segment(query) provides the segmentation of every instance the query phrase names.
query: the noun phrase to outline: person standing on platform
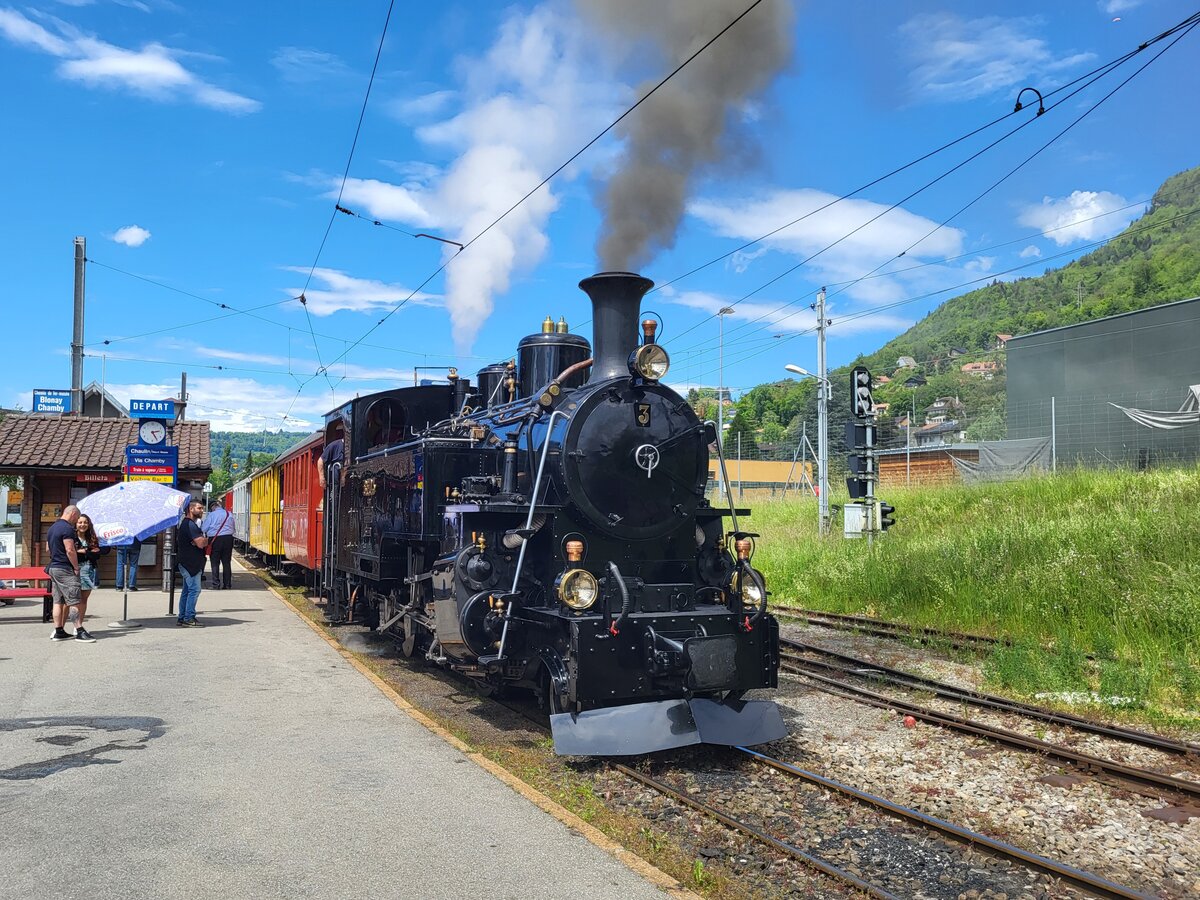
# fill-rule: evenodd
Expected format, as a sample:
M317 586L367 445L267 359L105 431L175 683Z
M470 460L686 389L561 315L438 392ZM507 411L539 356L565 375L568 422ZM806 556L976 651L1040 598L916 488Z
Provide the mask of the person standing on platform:
M89 516L85 514L80 514L75 525L75 538L77 559L79 563L79 577L80 587L79 602L75 607L71 617L75 623L75 639L84 642L94 642L94 638L83 627L88 600L93 589L99 586L99 579L97 567L100 557L108 553L110 548L102 548Z
M232 515L217 502L213 501L210 505L210 510L201 524L201 528L209 540L212 575L212 589L231 589L231 562L234 539L233 535L234 525Z
M52 634L52 641L64 641L72 639L65 629L68 607L76 606L80 601L80 561L77 554L75 538L76 533L75 524L80 514L77 507L69 505L47 531L47 545L49 560L46 570L50 577L52 585L54 630Z
M117 547L117 571L115 589L122 590L126 589L136 592L138 589L136 585L138 561L140 555L141 541L136 540L130 545Z
M201 501L193 500L188 505L185 517L177 528L177 552L179 571L183 581L179 601L178 626L201 627L195 617L197 601L201 591L201 580L204 572L206 556L204 550L208 542L200 525L204 515L204 506Z

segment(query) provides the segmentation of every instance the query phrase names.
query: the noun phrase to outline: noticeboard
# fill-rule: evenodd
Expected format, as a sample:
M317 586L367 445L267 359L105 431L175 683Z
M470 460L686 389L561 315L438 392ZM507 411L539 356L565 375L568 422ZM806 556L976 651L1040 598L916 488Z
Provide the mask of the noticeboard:
M134 445L128 445L125 452L125 481L152 481L175 486L178 472L178 446L170 446L151 448Z

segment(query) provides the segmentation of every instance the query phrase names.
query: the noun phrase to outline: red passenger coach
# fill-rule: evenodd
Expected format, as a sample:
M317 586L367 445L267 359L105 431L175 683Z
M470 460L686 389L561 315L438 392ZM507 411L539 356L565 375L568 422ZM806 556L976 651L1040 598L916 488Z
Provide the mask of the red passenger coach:
M321 563L323 525L322 494L318 479L317 463L324 448L324 435L320 431L280 456L274 464L282 476L282 542L285 556L290 563L312 572L318 571Z

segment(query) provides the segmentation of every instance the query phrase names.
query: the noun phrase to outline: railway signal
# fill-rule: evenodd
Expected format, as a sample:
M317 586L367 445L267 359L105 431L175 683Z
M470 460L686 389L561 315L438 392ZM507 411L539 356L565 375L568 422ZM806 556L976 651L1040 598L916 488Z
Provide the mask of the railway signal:
M890 527L896 524L895 515L895 507L884 501L880 501L878 507L878 523L881 531L885 532Z
M847 447L852 451L847 458L848 470L846 481L848 491L851 500L859 500L869 497L871 493L871 481L873 477L873 460L871 452L874 448L874 425L870 423L851 421L846 423L845 432Z
M869 370L864 366L855 366L851 371L851 394L852 414L857 418L870 418L874 412L874 405L872 393L872 379Z

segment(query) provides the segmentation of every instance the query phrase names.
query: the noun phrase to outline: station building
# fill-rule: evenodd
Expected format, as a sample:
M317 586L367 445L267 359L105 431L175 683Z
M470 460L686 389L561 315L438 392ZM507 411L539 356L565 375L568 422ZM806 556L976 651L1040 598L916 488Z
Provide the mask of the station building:
M0 475L18 476L23 480L19 516L19 545L22 565L44 566L46 554L44 534L66 506L123 479L125 446L137 442L138 421L128 417L120 406L107 395L94 395L94 415L86 415L89 407L85 398L85 415L14 414L0 420ZM167 441L179 447L178 488L198 496L211 471L210 431L208 422L176 422ZM161 535L156 545L145 544L138 574L139 586L154 587L161 584ZM102 586L114 585L116 553L109 553L101 559L99 570Z

